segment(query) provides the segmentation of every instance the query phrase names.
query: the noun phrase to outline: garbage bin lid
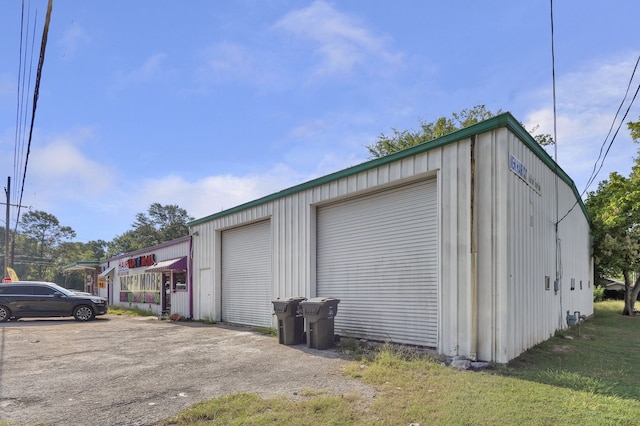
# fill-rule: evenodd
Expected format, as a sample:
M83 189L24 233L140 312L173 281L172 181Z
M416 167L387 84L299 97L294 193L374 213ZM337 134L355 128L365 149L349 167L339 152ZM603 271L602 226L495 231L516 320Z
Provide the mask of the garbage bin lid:
M287 298L277 298L277 299L272 301L273 303L282 302L298 302L306 300L308 300L304 297L291 297Z
M318 297L314 298L311 298L301 302L301 304L318 304L335 303L339 303L340 301L339 299L331 297Z

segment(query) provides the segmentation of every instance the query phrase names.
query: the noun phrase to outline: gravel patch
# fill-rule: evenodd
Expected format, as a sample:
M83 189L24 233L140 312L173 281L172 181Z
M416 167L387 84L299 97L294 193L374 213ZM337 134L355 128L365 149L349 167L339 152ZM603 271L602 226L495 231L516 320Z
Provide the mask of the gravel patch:
M262 335L244 327L183 322L160 321L152 317L134 317L107 315L84 324L70 319L23 320L0 324L0 419L15 425L66 425L71 423L110 425L147 425L175 415L190 405L206 399L239 392L257 393L264 397L283 395L296 400L309 391L343 394L357 393L370 400L374 394L373 390L358 380L349 379L342 374L342 369L349 361L340 356L335 349L321 350L307 348L305 344L290 346L280 345L276 337Z

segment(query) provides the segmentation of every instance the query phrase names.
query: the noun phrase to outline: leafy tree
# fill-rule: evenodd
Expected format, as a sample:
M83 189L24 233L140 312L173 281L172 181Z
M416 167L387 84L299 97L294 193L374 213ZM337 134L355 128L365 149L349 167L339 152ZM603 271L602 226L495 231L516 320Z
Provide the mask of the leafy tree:
M640 292L640 276L633 282L633 272L638 271L640 264L640 151L628 178L615 172L610 174L609 180L601 181L596 191L589 194L585 204L593 224L592 232L595 264L597 277L614 276L623 276L625 284L625 303L623 315L633 315L635 302ZM637 140L634 130L639 128L640 120L635 123L627 123L633 138Z
M187 223L195 219L184 210L177 205L162 205L159 203L152 203L149 207L147 213L138 213L131 229L116 237L112 242L108 244L109 254L114 255L142 249L169 241L188 235L188 227Z
M366 147L373 157L378 158L397 152L422 143L428 142L455 131L464 128L493 117L502 113L501 109L494 113L486 109L485 105L477 105L470 109L464 109L457 113L453 112L451 118L442 116L431 122L421 121L419 131L399 130L392 128L393 135L389 136L381 134L376 142ZM539 134L534 136L537 142L543 145L553 144L553 138L548 134ZM539 126L535 126L530 132L535 132Z
M638 122L631 122L627 123L629 129L631 134L632 139L637 142L640 140L640 116Z
M62 272L62 267L76 261L97 261L106 258L106 242L102 240L94 240L87 243L77 242L65 242L59 245L56 251L56 259L54 263L56 267L55 282L60 283L67 288L82 290L84 286L84 271L78 271Z
M147 247L144 243L140 243L136 238L135 232L133 230L129 230L124 233L115 237L112 241L107 244L108 250L108 256L113 256L137 250L142 248Z
M57 218L52 214L38 210L25 213L20 220L20 226L22 230L22 237L16 240L16 245L20 244L20 250L15 250L23 257L25 264L24 273L25 277L19 276L24 279L40 279L53 281L56 273L56 264L59 259L59 248L64 242L76 237L76 232L69 226L61 226Z

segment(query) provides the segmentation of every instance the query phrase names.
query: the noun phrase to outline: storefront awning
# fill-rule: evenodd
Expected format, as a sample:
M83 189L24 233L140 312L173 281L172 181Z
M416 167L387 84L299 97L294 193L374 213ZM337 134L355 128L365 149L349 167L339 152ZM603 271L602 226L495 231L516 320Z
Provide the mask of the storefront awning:
M183 257L169 260L161 261L150 267L145 270L145 272L157 272L177 270L187 270L187 257L185 256Z
M107 268L101 273L100 272L99 277L105 277L115 269L115 265Z

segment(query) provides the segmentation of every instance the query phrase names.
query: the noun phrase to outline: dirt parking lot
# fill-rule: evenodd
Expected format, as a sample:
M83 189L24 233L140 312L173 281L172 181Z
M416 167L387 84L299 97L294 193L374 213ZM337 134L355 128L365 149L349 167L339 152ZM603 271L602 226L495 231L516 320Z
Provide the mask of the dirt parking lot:
M278 344L277 338L258 334L246 328L185 322L167 322L153 318L107 315L85 324L71 319L31 319L0 324L0 419L15 425L65 425L70 424L115 425L147 425L172 416L193 403L213 397L244 391L269 396L281 394L294 399L301 390L323 390L340 394L356 392L371 398L373 391L361 383L344 377L340 371L346 362L333 350L308 349L305 345L287 346Z

